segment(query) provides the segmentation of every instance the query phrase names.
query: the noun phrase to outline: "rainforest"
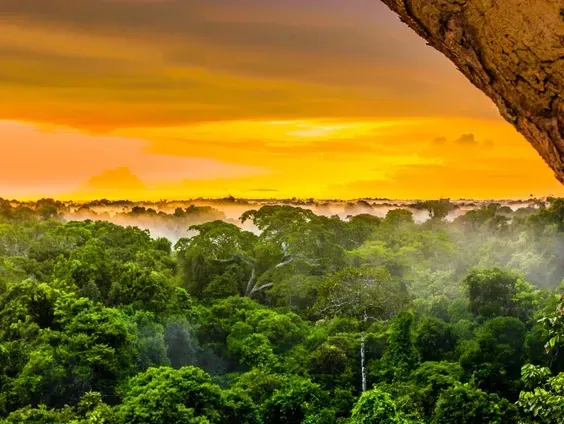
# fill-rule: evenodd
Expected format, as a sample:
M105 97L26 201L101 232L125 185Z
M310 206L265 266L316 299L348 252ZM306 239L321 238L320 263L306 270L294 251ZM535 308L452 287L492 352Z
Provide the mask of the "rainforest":
M485 201L464 209L447 199L398 205L380 213L370 213L371 202L360 202L364 209L338 215L315 213L307 203L255 204L228 198L242 212L236 219L211 206L176 207L168 212L128 203L101 201L84 206L46 199L34 202L0 201L0 423L59 423L320 424L419 423L564 423L564 283L564 198L531 199L518 206ZM131 220L127 226L75 214L92 214L95 207L118 210ZM157 237L143 226L148 221L182 227L182 237Z
M564 424L564 3L559 0L0 0L0 227L0 424Z

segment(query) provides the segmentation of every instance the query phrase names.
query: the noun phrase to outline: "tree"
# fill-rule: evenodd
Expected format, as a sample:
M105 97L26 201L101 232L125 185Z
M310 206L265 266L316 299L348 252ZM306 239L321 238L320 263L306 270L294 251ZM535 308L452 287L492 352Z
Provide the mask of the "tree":
M74 284L78 289L80 294L88 297L95 301L102 301L107 299L111 287L114 262L112 257L105 244L97 238L91 238L83 245L73 250L68 259L64 259L59 260L55 272L57 277L68 284Z
M78 422L77 416L71 408L67 408L63 410L57 410L49 409L44 405L40 405L39 407L35 408L28 406L17 410L9 414L5 420L0 420L0 424L18 424L22 423L31 424L54 424Z
M280 268L288 266L298 260L305 261L305 256L301 255L300 247L291 245L286 242L284 238L293 239L289 235L272 237L272 232L264 231L260 237L250 232L242 230L238 226L220 221L193 226L189 229L200 233L190 239L181 239L176 245L183 263L183 268L188 279L188 284L195 289L197 295L205 291L205 285L218 281L215 272L221 272L221 267L236 264L245 268L249 272L247 282L240 289L240 293L247 297L255 297L274 285L270 275ZM193 274L198 268L202 269L201 273ZM223 283L230 284L228 280Z
M325 400L321 388L307 379L295 377L288 380L287 383L273 393L272 397L266 401L264 405L263 422L271 424L301 424L310 415L321 408Z
M346 354L341 348L326 342L313 351L308 358L308 373L314 381L319 383L325 388L334 389L340 387L346 386L351 379L352 375L349 359Z
M421 355L422 361L439 361L447 359L454 351L457 341L451 326L440 319L429 317L424 317L420 323L417 329L416 339L415 343Z
M489 394L468 384L458 384L443 391L438 399L432 423L435 424L480 424L484 423L497 424L518 424L518 415L517 408L506 400L494 394Z
M6 326L13 332L4 334L3 341L7 343L2 346L6 361L7 371L0 396L1 403L9 411L28 404L37 405L42 403L49 407L76 403L85 392L92 391L100 392L108 402L115 402L115 388L122 378L128 377L134 370L133 357L136 351L134 343L135 329L122 312L95 304L85 298L78 299L71 294L49 291L42 294L40 290L30 299L22 296L18 299L20 303L16 311L3 310L8 313L3 318L12 323ZM20 306L30 300L28 314L23 321L19 316L24 311ZM42 313L34 318L35 305L44 305L37 311ZM48 285L38 285L41 290ZM21 336L21 342L13 338Z
M493 392L516 400L520 387L520 370L525 361L525 348L524 343L526 331L526 327L518 318L508 317L497 317L488 321L476 331L475 346L461 354L460 363L467 372L471 374L476 385L482 389Z
M223 398L222 417L223 423L236 424L261 424L258 406L255 404L247 391L237 388L229 388L231 389L222 392Z
M551 424L557 424L563 422L564 418L564 372L553 376L550 369L545 367L540 367L528 364L524 366L522 372L523 380L529 390L525 390L520 393L518 404L527 416L531 418L532 422Z
M147 231L96 221L66 222L34 213L35 204L11 201L0 221L0 423L69 424L165 422L254 424L267 423L329 424L351 422L515 423L517 411L511 403L518 400L523 423L562 423L564 308L556 295L548 290L537 290L515 274L488 268L468 272L465 297L460 281L471 265L494 266L499 263L552 284L564 278L564 269L558 260L563 235L558 231L559 208L527 218L494 204L495 215L510 217L505 231L493 232L486 224L477 232L469 225L453 224L444 220L415 224L409 211L392 212L384 219L363 215L343 220L338 217L320 217L305 209L283 206L271 206L245 213L245 230L229 222L202 224L192 239L180 240L176 254L167 240L152 238ZM174 215L165 213L170 203L146 204L132 210L134 203L101 201L85 207L127 208L122 217L143 225L182 226L217 216L183 208ZM254 288L274 284L253 294L254 300L244 296L254 269ZM82 205L67 203L56 206L58 215L76 209ZM410 306L412 295L417 313L403 311ZM365 210L376 209L367 202L358 202ZM187 289L202 299L193 303ZM186 289L178 287L183 276ZM301 203L314 207L314 200Z
M243 334L248 332L252 327L243 325L236 326L233 332L228 338L228 346L229 352L233 355L242 363L251 367L260 367L271 368L275 366L277 359L273 351L272 346L267 337L262 334L254 333L243 336L236 330L241 329Z
M281 374L276 374L265 368L254 368L243 374L237 380L232 388L244 390L257 405L262 405L273 395L275 391L282 388L286 384L289 377Z
M338 225L335 219L315 215L311 210L283 205L284 206L264 206L258 210L251 210L244 213L240 218L242 223L251 220L261 232L259 236L262 246L268 250L273 248L283 252L281 263L294 265L303 264L315 269L319 268L331 272L336 270L344 264L344 253L338 238L343 229L342 220Z
M407 424L407 420L403 419L396 406L388 394L377 389L374 389L363 393L353 409L350 424Z
M528 364L522 367L522 378L527 389L520 393L518 404L534 421L549 424L555 424L564 421L564 372L554 375L549 368ZM545 346L547 353L558 354L564 344L564 295L562 295L556 312L540 320L547 327L549 339Z
M65 369L65 377L60 383L69 399L62 398L61 402L71 402L76 397L90 391L100 392L110 402L116 402L115 389L121 379L129 377L135 370L133 360L135 353L135 330L123 312L115 309L105 308L100 304L95 304L85 298L77 299L70 295L64 295L57 300L55 314L57 319L53 327L62 329L60 336L54 335L51 340L57 365ZM29 366L29 374L22 372L31 379L35 369Z
M138 336L135 342L136 350L135 357L136 366L139 370L143 371L152 366L168 365L169 361L167 357L167 347L165 343L165 337L163 325L159 323L154 314L146 311L137 311L133 317L137 326Z
M549 339L545 346L547 353L554 352L556 353L564 347L564 293L560 297L560 302L557 307L555 312L543 318L538 322L542 322L548 330Z
M479 231L484 230L497 233L507 230L510 219L505 212L501 205L495 203L493 204L489 204L478 209L470 210L455 220L456 224L461 224L469 231Z
M164 340L166 347L166 354L171 365L175 368L179 368L190 365L198 365L199 359L201 349L196 339L193 327L185 317L177 316L166 319L164 331Z
M448 200L428 200L430 201L420 202L412 206L418 209L422 209L428 211L430 219L434 221L439 221L445 219L448 215L450 211L456 209L456 206Z
M385 373L390 375L395 379L403 379L418 366L420 359L419 353L416 348L414 343L412 331L414 316L413 312L409 311L402 313L396 317L389 331L388 340L388 345L381 362L385 365Z
M422 413L426 420L430 420L432 418L436 402L439 397L440 393L444 390L454 386L459 383L463 375L463 370L459 363L447 362L423 362L419 368L413 374L413 381L416 385L417 389L415 393L409 393L411 402L420 405Z
M398 226L404 224L414 224L413 216L412 212L406 209L391 209L386 215L384 222L387 224L394 226Z
M541 209L537 214L530 217L529 220L537 229L542 231L543 227L554 225L559 232L564 232L564 198L559 198L555 199L552 199L551 198L549 208Z
M179 305L176 296L181 294L177 292L185 289L177 288L169 278L162 273L145 269L133 262L128 262L120 266L108 296L110 305L114 306L123 305L131 305L136 309L154 312L159 312L174 311ZM187 293L184 293L184 297L188 297Z
M218 385L212 384L210 377L203 371L194 367L184 367L178 370L167 367L150 368L134 377L129 381L123 395L123 402L117 410L118 422L126 424L159 424L163 423L178 424L191 424L220 423L223 404L221 390Z
M405 305L407 298L407 294L403 286L393 281L388 271L383 268L375 269L360 269L349 267L327 279L320 287L316 308L321 315L332 317L352 317L362 322L360 351L361 363L362 391L366 391L365 335L366 328L370 320L389 318Z
M348 219L346 230L346 236L349 241L343 245L348 249L355 249L362 245L372 235L374 231L381 223L381 218L368 214L359 214Z
M517 300L518 290L520 281L518 276L504 271L498 268L492 269L475 269L470 271L468 275L464 278L464 284L466 288L470 303L470 307L473 313L489 318L500 316L515 316L519 317L522 311Z

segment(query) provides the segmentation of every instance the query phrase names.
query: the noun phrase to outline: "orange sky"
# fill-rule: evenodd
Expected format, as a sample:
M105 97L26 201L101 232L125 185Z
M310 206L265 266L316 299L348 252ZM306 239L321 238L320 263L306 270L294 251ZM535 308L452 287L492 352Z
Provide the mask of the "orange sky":
M0 197L115 198L155 199L205 196L354 198L361 197L421 198L464 197L484 198L564 195L564 190L528 142L500 118L492 103L461 76L449 62L426 45L376 0L80 0L72 1L0 0L0 176Z

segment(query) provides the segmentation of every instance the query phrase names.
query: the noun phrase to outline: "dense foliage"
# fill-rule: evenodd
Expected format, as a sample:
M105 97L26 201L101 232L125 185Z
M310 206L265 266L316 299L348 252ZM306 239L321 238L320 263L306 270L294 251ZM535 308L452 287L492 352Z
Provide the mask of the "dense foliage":
M69 221L62 216L63 204L47 199L29 205L0 201L0 423L151 423L232 424L509 423L564 423L564 304L560 294L564 289L564 199L558 199L516 212L495 203L467 212L451 222L445 219L452 207L447 201L423 202L413 206L429 212L430 220L417 224L409 210L392 210L383 218L361 214L344 219L317 215L309 210L282 204L245 211L238 226L207 210L208 218L186 227L187 236L173 245L167 238L152 238L148 231L101 221ZM180 210L165 218L168 225L182 225L195 210Z

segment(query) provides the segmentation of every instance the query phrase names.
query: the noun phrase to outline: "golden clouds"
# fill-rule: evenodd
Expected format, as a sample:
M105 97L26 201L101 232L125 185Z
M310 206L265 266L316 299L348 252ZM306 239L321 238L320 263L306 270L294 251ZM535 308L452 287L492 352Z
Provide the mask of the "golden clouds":
M258 196L273 193L279 197L342 197L383 196L390 197L485 196L489 193L557 193L561 188L533 150L511 127L501 122L492 103L466 81L441 55L429 48L376 0L244 0L222 1L198 0L21 0L0 2L0 95L0 106L0 145L6 165L0 168L0 195L29 196L52 194L61 197L123 197Z
M401 120L363 121L342 120L230 121L178 127L121 129L111 136L87 135L74 131L49 127L46 132L24 124L0 122L0 132L17 141L4 150L4 159L10 165L0 168L0 191L3 196L36 197L49 193L58 197L88 199L101 197L142 199L237 196L316 197L322 198L389 197L412 198L455 197L521 197L533 193L537 195L564 195L564 190L532 148L508 124L481 120L442 118L405 119Z
M141 185L134 181L135 188L131 185L132 179L126 178L125 169L141 181L148 190L156 190L169 183L187 180L198 181L220 178L235 178L264 175L269 171L263 166L250 166L211 158L175 156L164 154L155 154L148 151L149 142L138 138L101 135L87 135L74 130L53 126L37 128L32 125L6 121L0 121L0 131L2 146L0 173L0 197L41 197L48 195L71 197L76 195L88 198L131 194L132 189L141 189ZM114 192L113 187L122 191L118 193ZM110 177L115 177L116 181L112 183ZM181 186L177 193L182 193ZM135 193L137 199L140 193Z
M550 171L534 151L509 124L484 120L443 118L418 118L393 121L332 121L324 120L268 122L257 121L208 123L196 126L151 129L125 130L121 135L134 136L141 133L151 142L151 152L180 156L198 155L215 157L249 165L267 164L272 173L259 179L237 180L229 191L244 196L254 196L250 188L263 186L278 189L277 196L330 197L402 197L407 198L447 196L476 197L504 196L527 196L532 192L541 195L564 193L562 187L553 177ZM216 180L216 185L227 184Z
M332 1L318 0L280 2L273 0L241 0L226 2L195 0L155 2L96 0L38 2L34 0L19 0L15 2L0 1L0 8L7 19L0 21L0 90L10 103L0 102L0 119L50 122L96 132L126 127L183 125L205 121L371 118L426 114L495 116L482 95L463 80L447 61L403 27L389 11L373 0ZM456 86L464 102L444 102Z
M113 194L119 194L123 190L130 192L134 192L141 191L146 189L146 185L126 167L120 167L110 170L106 170L99 175L96 175L90 178L83 188L86 191L93 191L97 194L100 192L105 192Z

